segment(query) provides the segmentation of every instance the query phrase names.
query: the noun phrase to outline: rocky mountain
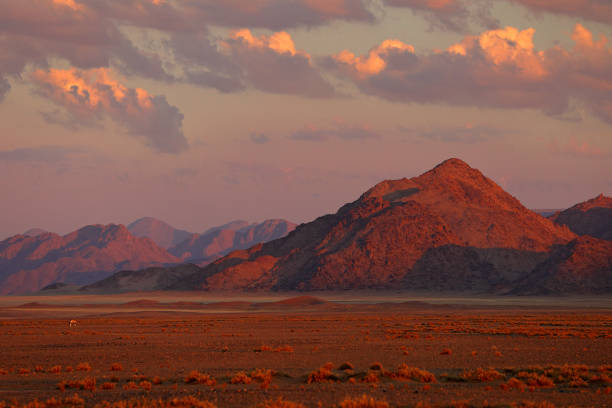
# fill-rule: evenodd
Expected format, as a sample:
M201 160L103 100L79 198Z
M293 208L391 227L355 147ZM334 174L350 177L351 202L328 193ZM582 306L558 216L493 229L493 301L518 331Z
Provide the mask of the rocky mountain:
M154 241L160 247L167 249L176 245L190 237L192 233L184 230L176 229L167 223L151 217L144 217L135 221L127 226L128 230L136 237L146 237Z
M258 224L249 224L244 221L234 221L228 224L210 229L202 234L193 234L183 242L169 249L170 253L181 259L201 263L208 263L235 250L248 248L259 243L271 241L285 236L290 232L295 229L296 225L285 220L277 219L271 219Z
M168 289L241 290L308 290L381 288L497 292L513 290L516 283L547 261L556 249L567 245L578 237L573 232L527 209L517 200L480 172L458 159L450 159L418 177L384 181L364 193L359 199L340 208L337 213L324 216L298 227L285 238L233 252L174 284Z
M576 205L563 211L555 213L550 219L559 224L566 225L575 233L581 235L589 235L598 238L608 240L612 240L612 198L600 194L600 195L594 198Z
M517 287L511 292L519 294L539 295L544 294L564 294L568 293L583 294L607 294L612 293L612 241L597 239L586 235L577 238L566 245L560 246L554 249L548 258L523 279L517 283Z
M62 282L78 284L90 283L108 276L117 271L127 269L138 269L154 265L164 265L180 261L148 238L138 238L131 234L124 225L109 225L90 225L63 236L53 233L45 233L35 236L17 235L0 242L0 294L10 294L32 292L55 282Z
M31 228L24 232L23 235L33 237L33 236L37 236L49 232L45 230L40 228Z

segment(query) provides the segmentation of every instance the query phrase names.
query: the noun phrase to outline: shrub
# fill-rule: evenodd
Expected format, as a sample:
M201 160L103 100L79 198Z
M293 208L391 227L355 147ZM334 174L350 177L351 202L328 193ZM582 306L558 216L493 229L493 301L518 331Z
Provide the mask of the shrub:
M62 366L60 365L54 365L56 366L52 366L48 371L49 373L53 373L56 374L61 373L62 369Z
M525 389L525 383L518 379L514 377L510 379L509 379L507 383L501 384L500 387L501 389L506 390L516 389L522 391Z
M79 363L76 368L79 371L87 371L87 372L91 370L91 367L89 363L85 362L81 363Z
M493 369L489 369L477 368L476 370L468 371L464 371L461 375L461 377L469 381L478 382L489 382L506 378L503 374Z
M184 381L188 384L193 384L191 383L200 384L205 384L209 386L213 386L216 384L216 380L211 376L207 374L203 373L199 373L199 372L195 370L191 371L189 375L185 377Z
M452 350L447 348L445 349L444 349L439 353L442 355L450 355L452 354Z
M230 381L231 384L250 384L252 381L251 377L249 377L246 373L242 372L237 372L234 376Z
M102 384L101 384L100 388L104 390L111 390L115 388L116 387L116 383L114 382L106 382Z
M119 363L113 363L111 366L110 370L113 371L122 371L123 369L122 365Z
M327 364L312 372L308 375L307 382L308 384L313 383L324 382L333 380L337 380L337 378L332 372L328 365L332 363L327 363Z
M371 363L370 370L383 371L383 366L380 362L376 362L372 364Z
M407 366L406 364L402 364L398 369L396 373L392 373L391 376L395 378L406 380L412 380L427 383L435 383L436 379L435 375L425 370L414 367Z
M354 368L353 364L352 364L349 362L344 362L346 363L342 363L338 368L340 370L353 370Z
M150 391L152 387L152 383L148 381L144 380L138 384L140 388L141 388L147 391Z

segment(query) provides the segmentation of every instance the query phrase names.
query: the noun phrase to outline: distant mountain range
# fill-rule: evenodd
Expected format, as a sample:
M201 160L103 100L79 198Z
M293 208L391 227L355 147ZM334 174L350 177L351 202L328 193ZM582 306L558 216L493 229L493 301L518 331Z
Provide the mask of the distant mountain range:
M121 280L130 282L131 288L139 286L132 279L145 273L147 282L158 281L169 273L174 278L155 288L174 290L303 290L390 289L516 294L612 293L612 242L585 235L580 236L568 228L527 209L517 200L480 172L458 159L449 159L417 178L383 181L364 193L359 199L340 208L336 214L326 215L300 226L283 238L233 252L206 266L182 270L159 268L133 272L122 272ZM96 290L122 290L118 274L97 284Z
M546 218L530 210L479 171L458 159L450 159L418 177L383 181L367 191L357 200L342 207L336 212L298 226L283 220L269 220L259 224L237 221L196 234L176 229L153 218L142 218L128 226L90 226L63 237L50 233L30 237L19 235L0 242L0 288L3 293L19 293L46 287L46 291L74 289L62 283L81 284L84 292L115 292L141 290L302 290L380 289L533 295L552 294L593 294L612 293L612 232L610 211L612 199L600 196Z
M201 235L177 229L162 221L148 217L137 220L127 227L121 225L95 225L87 226L64 236L38 229L32 229L23 234L14 236L0 242L0 294L12 294L33 292L45 287L49 290L66 288L65 284L84 285L103 279L119 271L173 265L188 261L204 265L236 249L240 249L281 237L294 228L295 224L282 220L268 220L258 224L250 224L244 221L236 221L220 226L211 228ZM172 255L180 252L179 256Z

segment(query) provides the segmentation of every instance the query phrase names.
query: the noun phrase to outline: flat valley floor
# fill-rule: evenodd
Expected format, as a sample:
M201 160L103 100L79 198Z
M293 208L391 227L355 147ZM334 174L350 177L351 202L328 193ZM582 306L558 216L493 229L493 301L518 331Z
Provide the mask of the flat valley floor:
M332 302L310 297L254 302L252 298L204 306L178 295L169 303L139 293L133 298L108 303L108 298L56 296L51 304L38 301L19 306L19 298L5 297L0 304L0 407L114 406L199 407L378 407L612 407L612 310L597 299L587 306L529 305L460 302L453 304L419 302ZM77 319L76 327L69 327L68 319Z

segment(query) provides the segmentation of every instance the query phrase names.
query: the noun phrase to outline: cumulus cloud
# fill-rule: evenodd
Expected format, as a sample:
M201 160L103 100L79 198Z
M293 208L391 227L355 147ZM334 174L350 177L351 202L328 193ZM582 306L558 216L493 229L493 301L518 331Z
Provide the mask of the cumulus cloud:
M547 12L575 17L579 16L583 18L608 24L612 23L612 3L608 0L510 0L510 1L524 6L535 12Z
M275 93L299 95L308 97L325 98L334 96L334 88L323 78L318 70L314 65L309 54L296 48L291 36L285 32L277 32L269 36L263 35L259 37L254 36L249 29L242 29L234 32L221 44L223 53L228 57L233 65L239 69L243 82L263 91Z
M461 32L469 31L470 23L472 22L478 25L489 29L496 28L499 23L491 14L490 9L493 2L473 1L468 2L461 0L384 0L384 4L393 7L409 8L416 14L424 16L429 22L433 28ZM471 8L467 7L469 3Z
M375 139L381 137L367 126L363 125L349 125L342 122L336 122L333 126L325 127L320 127L313 125L307 125L301 129L297 130L290 135L289 138L294 140L303 141L318 142L325 141L331 138L336 138L344 140L360 140Z
M366 56L356 56L348 51L340 52L327 61L340 75L351 79L362 92L396 102L433 103L485 107L538 109L550 115L566 115L575 101L582 104L592 113L608 123L612 123L612 50L603 36L596 40L590 31L578 23L572 37L576 45L570 50L557 47L542 51L536 50L533 43L534 28L522 30L511 27L486 31L477 36L467 36L461 42L452 45L445 51L418 55L410 45L393 40L392 47L384 46L385 42L374 48Z
M164 96L153 96L140 88L129 88L113 79L109 71L104 68L85 70L72 68L64 70L59 69L37 70L30 75L37 86L37 92L66 109L73 121L88 123L99 118L108 117L126 129L129 134L138 138L155 151L170 153L177 153L187 148L187 142L183 134L182 127L183 116L177 108L168 104Z

